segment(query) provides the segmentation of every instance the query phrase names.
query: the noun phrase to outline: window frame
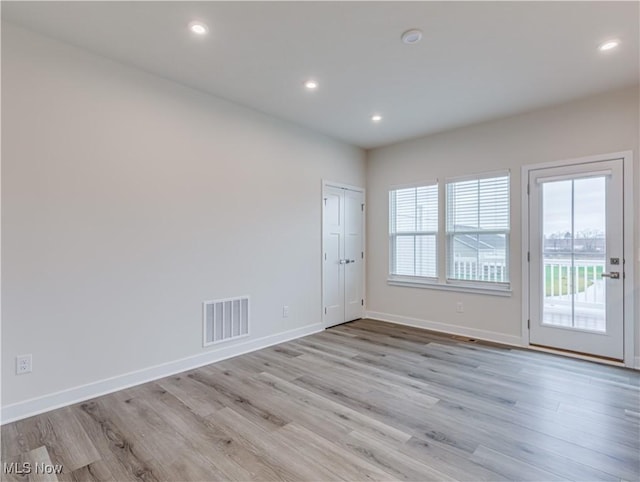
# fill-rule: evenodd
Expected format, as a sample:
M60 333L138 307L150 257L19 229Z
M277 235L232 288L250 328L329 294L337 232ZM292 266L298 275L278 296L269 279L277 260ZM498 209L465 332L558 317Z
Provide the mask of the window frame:
M482 294L511 297L512 293L511 285L512 281L511 243L512 221L512 182L511 169L497 170L446 178L441 183L439 179L408 184L390 186L388 190L389 215L388 224L389 259L387 284L395 286L424 288L439 290ZM503 282L449 279L448 255L451 250L447 228L447 185L452 182L458 182L466 180L485 179L504 176L508 177L508 196L509 224L508 231L494 230L500 234L505 234L505 258L508 281ZM436 184L438 191L438 229L435 234L436 244L436 277L429 277L398 275L393 274L394 253L393 236L391 230L391 225L393 217L391 192L395 190L430 186ZM491 231L482 231L482 234L491 234ZM423 234L431 234L426 230Z
M388 204L389 208L388 231L389 264L388 269L388 280L401 283L424 283L431 284L437 282L439 277L440 265L439 252L440 238L439 234L441 222L440 199L440 187L438 179L414 183L391 186L388 190ZM436 230L426 230L398 233L394 233L392 227L393 220L395 219L395 206L392 201L392 196L394 192L406 189L414 189L436 186L437 216ZM404 237L429 236L433 236L435 241L435 260L436 264L435 268L436 274L434 277L398 274L393 273L396 259L395 241L399 236Z
M511 285L510 276L511 272L510 253L511 211L511 175L510 170L501 170L446 178L443 186L445 201L444 205L445 227L444 233L446 250L444 275L447 284L471 287L486 288L497 290L509 290ZM475 229L455 231L449 231L449 215L450 211L448 189L450 184L471 181L477 181L500 178L507 177L507 184L508 228L505 230L495 229L491 230L483 229L479 226ZM463 234L472 235L492 234L505 235L505 267L507 275L507 280L502 282L496 281L474 279L470 280L451 277L452 268L451 263L456 262L453 256L454 250L453 245L455 236Z

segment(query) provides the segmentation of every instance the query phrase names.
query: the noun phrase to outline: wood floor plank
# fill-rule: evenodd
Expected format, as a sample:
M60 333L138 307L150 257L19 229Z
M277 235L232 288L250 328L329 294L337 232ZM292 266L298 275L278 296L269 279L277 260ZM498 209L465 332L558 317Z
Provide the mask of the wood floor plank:
M365 393L375 392L390 398L395 397L412 402L424 407L431 406L438 402L439 399L428 394L424 391L418 390L413 386L409 389L405 388L405 384L398 383L375 375L360 371L357 377L352 376L354 373L353 368L343 363L337 363L331 360L327 360L314 354L306 354L301 356L296 360L299 362L308 362L311 367L329 372L349 384L350 387Z
M71 479L76 482L119 482L113 476L107 465L104 461L100 460L75 470L71 474Z
M177 434L172 446L174 453L179 454L187 451L197 457L209 461L213 469L211 475L215 473L221 474L226 480L247 480L251 478L251 473L244 468L243 457L246 453L225 435L205 423L205 419L189 409L183 402L170 393L163 390L159 384L152 383L137 387L134 397L129 399L128 404L137 407L140 412L145 413L151 411L161 416L163 424ZM247 453L245 462L249 463L250 459Z
M339 445L316 434L294 423L290 423L277 431L278 435L283 437L286 443L290 444L291 448L304 447L311 453L315 454L314 459L328 469L337 479L354 480L370 480L379 481L400 480L385 469L380 468L378 464L372 464L368 459L355 454L344 451Z
M267 404L263 402L257 393L243 384L235 384L230 378L230 372L221 369L215 366L208 366L201 369L188 375L190 377L211 389L212 396L218 397L218 400L227 407L231 407L242 414L268 430L273 430L283 426L291 420L283 419L272 413Z
M16 458L19 454L29 451L28 442L22 433L18 431L17 423L11 423L9 424L2 425L0 435L0 443L1 459L5 461Z
M283 379L290 380L294 379L304 374L305 372L296 368L292 369L291 366L282 366L273 360L273 356L267 356L258 351L230 360L224 362L216 365L221 369L232 368L237 371L243 370L254 375L259 373L266 372L271 373Z
M339 479L324 466L315 460L316 454L301 447L292 447L287 441L285 437L278 436L276 431L268 431L236 412L231 408L224 408L209 417L216 426L222 426L229 432L234 433L252 447L256 451L271 459L279 466L285 467L294 474L294 478L289 480L336 480Z
M260 394L261 401L268 402L271 413L282 419L289 419L293 422L329 439L346 434L353 430L344 419L336 415L318 411L317 406L307 400L303 400L299 397L293 396L274 384L268 383L261 379L259 375L241 379L235 372L225 371L227 375L236 379L237 383L247 384ZM319 418L318 414L322 412L323 416Z
M618 447L611 447L607 453L583 445L593 445L593 441L574 443L561 436L554 436L565 432L558 432L554 423L545 424L546 430L535 430L509 422L500 423L498 418L485 415L481 412L465 411L439 404L433 412L439 416L455 416L461 423L472 423L475 429L473 437L482 445L496 450L506 455L522 460L530 460L534 457L538 457L538 465L548 471L551 464L569 466L569 461L584 469L577 471L597 475L599 471L606 475L602 475L601 480L607 480L613 477L626 477L637 472L637 451L622 450ZM580 438L576 442L583 442Z
M516 480L536 482L543 481L560 481L565 479L548 472L483 446L479 446L470 459L493 471L499 473L510 480Z
M109 470L116 480L128 481L132 480L149 482L153 481L168 480L169 474L163 471L162 465L157 464L149 448L144 443L139 444L128 435L128 424L116 413L111 413L103 404L106 397L87 401L74 407L74 413L101 455L101 459L107 464Z
M328 417L332 419L337 416L336 421L341 421L352 428L387 439L403 442L411 438L411 435L393 426L388 425L360 412L314 392L289 382L277 378L267 373L263 373L259 378L265 381L268 385L275 388L283 393L295 398L307 405L315 408L322 417Z
M327 360L359 374L364 377L375 379L391 386L395 386L409 393L420 394L432 397L431 392L432 387L428 384L416 379L389 371L389 370L380 369L368 363L361 362L355 359L357 353L350 358L343 358L327 352L322 352L313 347L305 344L302 349L310 354L322 359Z
M156 410L154 404L159 394L168 393L155 383L151 383L131 388L123 392L117 392L110 394L107 398L111 412L119 412L128 422L128 435L134 446L145 446L149 456L149 464L154 468L161 464L163 470L169 479L205 480L209 478L222 479L231 478L233 474L227 474L224 467L215 464L199 452L194 450L190 442L193 434L180 431L167 421L173 414L169 411Z
M41 482L54 482L68 480L61 473L63 467L54 465L45 446L23 452L9 459L3 459L2 469L0 480L10 482L24 482L28 481Z
M454 481L455 479L419 460L405 454L396 447L392 447L358 431L354 431L349 434L348 438L341 441L343 445L355 453L377 465L382 469L391 474L397 479L410 481L416 480L433 481Z
M294 381L300 386L364 414L370 419L376 420L388 426L398 427L405 433L424 436L472 453L479 443L477 439L469 436L466 429L458 424L453 420L445 420L442 416L438 417L427 415L413 405L408 411L405 407L397 407L393 405L372 403L373 397L369 398L369 394L362 394L335 389L329 382L310 375Z
M210 391L207 387L187 376L182 375L178 375L159 380L158 383L161 387L183 402L189 409L202 416L206 416L226 406L212 397Z
M434 410L438 413L446 413L453 417L458 417L494 427L504 427L506 433L517 434L527 433L531 431L541 433L600 452L613 452L621 456L637 453L640 448L640 441L637 436L638 432L632 428L621 430L619 424L609 425L610 419L592 422L579 419L572 419L553 412L537 410L526 410L516 407L496 407L482 402L470 403L463 401L456 403L441 401Z
M371 320L358 320L329 330L2 426L1 462L45 461L65 465L58 481L164 481L263 480L267 481L368 480L458 480L462 481L551 480L640 481L640 372L604 365ZM2 480L25 482L28 478L4 473Z
M59 480L63 480L62 475L58 475L46 446L42 446L23 454L23 463L30 463L31 471L28 478L30 482L56 482ZM52 471L48 471L46 467L54 469Z
M446 474L450 477L460 481L480 481L493 482L509 479L480 465L470 460L468 453L447 445L431 440L427 441L416 437L413 437L397 449L404 454L417 460L421 461L434 469Z
M74 415L70 406L18 422L17 427L19 431L27 434L28 445L33 449L46 446L48 456L56 464L61 464L64 468L64 474L70 473L79 468L99 460L100 456L92 441Z

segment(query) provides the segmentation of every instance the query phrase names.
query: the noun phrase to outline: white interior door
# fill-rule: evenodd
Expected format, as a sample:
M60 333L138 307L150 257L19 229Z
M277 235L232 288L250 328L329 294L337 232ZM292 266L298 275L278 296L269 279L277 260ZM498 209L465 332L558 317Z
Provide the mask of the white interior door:
M344 272L345 298L345 322L362 318L364 301L363 296L364 255L363 242L363 227L364 205L362 192L344 189L345 220L344 227L344 253L345 257Z
M529 171L530 207L530 343L615 359L622 360L624 343L623 302L624 265L623 254L623 160L619 159L533 170Z
M362 192L333 186L325 186L323 197L323 288L324 322L327 327L361 318L364 310L363 291L364 262L363 233L364 205Z

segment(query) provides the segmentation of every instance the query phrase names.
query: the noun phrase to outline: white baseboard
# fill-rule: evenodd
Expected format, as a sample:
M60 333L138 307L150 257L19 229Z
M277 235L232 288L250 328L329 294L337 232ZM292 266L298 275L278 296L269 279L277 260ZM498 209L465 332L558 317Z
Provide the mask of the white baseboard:
M639 370L640 370L640 356L636 356L634 362L634 369Z
M453 335L463 336L508 345L522 347L522 339L520 336L508 335L496 332L471 328L432 321L378 312L366 311L366 317L371 319L435 331Z
M4 424L83 401L120 390L220 361L287 341L309 335L324 330L324 326L318 323L253 340L222 347L189 357L135 371L27 400L2 407L0 417L0 423Z

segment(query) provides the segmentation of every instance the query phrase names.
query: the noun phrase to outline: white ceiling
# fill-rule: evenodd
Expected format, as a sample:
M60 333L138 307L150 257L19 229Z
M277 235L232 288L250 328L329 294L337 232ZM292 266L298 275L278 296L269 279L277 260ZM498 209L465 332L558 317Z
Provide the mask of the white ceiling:
M151 2L2 2L3 19L85 48L142 69L366 148L375 147L488 119L505 116L604 91L639 83L639 2ZM424 30L423 42L409 46L400 41L401 33L411 27ZM205 38L196 38L186 27L194 18L205 22L211 30ZM604 54L596 50L600 43L612 37L623 41L617 50ZM319 80L320 88L311 94L301 84L310 77ZM369 121L374 112L385 117L378 125Z

